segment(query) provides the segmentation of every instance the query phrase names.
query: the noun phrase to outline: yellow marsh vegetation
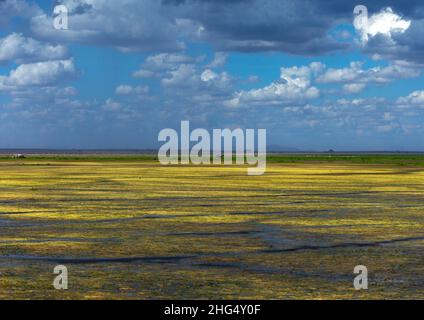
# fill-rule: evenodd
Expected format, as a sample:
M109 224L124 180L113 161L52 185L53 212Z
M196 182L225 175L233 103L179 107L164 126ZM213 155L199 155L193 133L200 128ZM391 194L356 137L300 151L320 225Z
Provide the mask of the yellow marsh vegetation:
M47 161L37 163L28 161L0 161L0 298L111 299L193 298L276 299L326 299L424 298L424 171L419 168L379 165L328 163L269 164L265 176L246 176L246 168L234 166L161 166L153 162L100 161ZM365 265L369 268L370 286L368 291L356 292L353 287L353 270L356 265ZM53 289L53 268L58 264L65 264L69 270L69 290L60 292Z

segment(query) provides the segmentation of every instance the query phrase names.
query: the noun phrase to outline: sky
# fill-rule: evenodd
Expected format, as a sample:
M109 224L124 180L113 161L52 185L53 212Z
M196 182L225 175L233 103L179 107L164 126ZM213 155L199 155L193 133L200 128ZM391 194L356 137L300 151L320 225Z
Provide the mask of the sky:
M331 149L339 151L424 151L424 2L420 0L402 1L376 0L369 1L255 0L70 0L58 1L0 0L0 148L105 149L145 149L158 147L158 133L165 128L179 129L181 121L190 121L191 128L220 129L267 129L268 144L297 150L320 151ZM68 29L55 28L58 17L53 11L56 5L64 5L68 12ZM361 11L353 11L359 4L364 6Z

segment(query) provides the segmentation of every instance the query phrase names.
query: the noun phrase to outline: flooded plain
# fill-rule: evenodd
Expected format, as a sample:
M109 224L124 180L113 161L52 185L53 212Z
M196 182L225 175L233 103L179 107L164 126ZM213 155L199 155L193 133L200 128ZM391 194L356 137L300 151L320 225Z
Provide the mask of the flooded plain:
M57 161L53 160L43 161L0 161L0 299L25 299L270 299L333 299L424 298L424 168L392 165L340 163L270 163L264 176L247 176L244 166L163 166L153 161ZM366 265L369 273L369 290L357 292L353 286L353 268L358 265ZM53 268L59 264L67 266L69 274L69 289L61 292L53 288Z

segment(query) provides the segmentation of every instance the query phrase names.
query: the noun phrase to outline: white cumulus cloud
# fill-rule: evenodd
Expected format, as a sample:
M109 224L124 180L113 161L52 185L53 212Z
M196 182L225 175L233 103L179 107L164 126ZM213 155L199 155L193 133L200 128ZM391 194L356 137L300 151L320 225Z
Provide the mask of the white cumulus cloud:
M281 68L281 73L280 80L276 81L265 87L236 93L232 100L226 101L226 106L231 107L236 107L246 105L280 105L290 103L294 103L316 98L320 97L320 93L319 89L311 85L311 77L315 75L323 69L324 65L315 62L308 66L284 68Z
M19 65L16 69L11 71L8 76L0 76L0 89L3 87L16 87L39 86L43 86L56 85L61 80L72 77L77 73L72 59L67 60L61 60L41 62Z
M362 41L367 42L371 36L373 37L379 34L383 35L391 39L393 33L403 33L411 26L411 21L402 19L402 17L397 14L389 7L384 9L380 12L369 17L367 23L360 29Z
M68 51L64 46L58 45L53 45L35 40L31 38L24 37L22 34L17 33L13 33L0 39L0 63L13 61L19 63L37 62L42 61L63 59L68 55Z

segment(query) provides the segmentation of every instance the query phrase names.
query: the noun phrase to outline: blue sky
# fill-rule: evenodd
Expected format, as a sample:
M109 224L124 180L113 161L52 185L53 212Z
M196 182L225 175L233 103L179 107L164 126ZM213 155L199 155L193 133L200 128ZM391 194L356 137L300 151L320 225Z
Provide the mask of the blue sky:
M360 28L354 27L356 1L262 0L211 1L207 0L79 0L45 1L1 0L0 8L0 148L137 148L156 148L158 132L166 127L178 129L181 121L190 120L192 128L267 128L268 144L303 150L407 150L424 151L424 78L422 73L424 62L424 41L421 30L424 26L424 4L420 1L388 1L378 0L361 2L368 10L368 23ZM55 30L53 8L59 3L68 8L68 30Z

